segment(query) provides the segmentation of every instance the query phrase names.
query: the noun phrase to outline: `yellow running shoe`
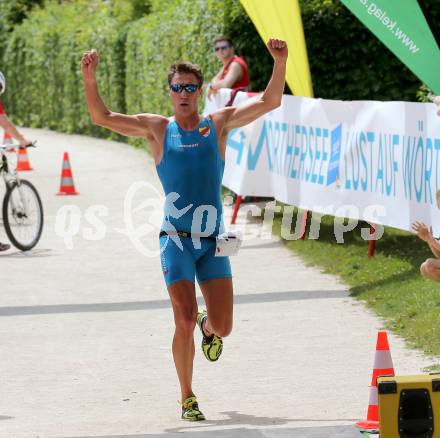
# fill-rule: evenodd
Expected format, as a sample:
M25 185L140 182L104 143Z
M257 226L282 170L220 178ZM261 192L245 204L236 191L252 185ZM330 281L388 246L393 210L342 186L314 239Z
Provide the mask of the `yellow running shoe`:
M200 421L205 420L205 416L199 409L197 400L196 396L191 396L184 401L182 405L182 414L181 419L188 421Z
M203 330L203 326L204 322L207 318L207 310L202 311L197 313L197 324L199 327L203 337L201 347L206 359L212 362L217 361L221 354L223 349L223 343L222 338L214 334L210 336L206 336Z

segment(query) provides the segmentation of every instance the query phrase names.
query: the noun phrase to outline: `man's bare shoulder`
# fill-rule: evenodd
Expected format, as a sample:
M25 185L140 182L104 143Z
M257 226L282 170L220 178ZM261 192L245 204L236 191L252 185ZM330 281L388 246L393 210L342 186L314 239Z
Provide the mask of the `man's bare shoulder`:
M137 115L138 119L142 122L146 123L150 126L158 127L165 126L169 123L169 119L166 117L161 115L148 113L142 113Z
M234 111L234 107L224 107L210 114L210 117L214 123L218 134L221 139L228 132L224 129L226 124L227 124Z
M163 143L162 142L162 138L169 122L169 119L166 117L161 115L148 113L144 113L140 114L136 114L138 119L145 129L145 137L150 141L155 141L159 144Z
M229 119L229 118L232 114L236 108L232 107L228 106L229 107L225 107L221 108L214 112L210 114L210 116L214 121L219 122L223 122Z

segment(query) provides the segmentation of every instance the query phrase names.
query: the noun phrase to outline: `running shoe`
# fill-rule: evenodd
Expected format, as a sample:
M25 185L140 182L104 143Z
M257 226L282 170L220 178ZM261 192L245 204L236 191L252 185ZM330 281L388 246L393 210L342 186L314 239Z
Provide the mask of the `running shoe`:
M199 409L197 400L196 396L191 396L184 401L182 405L182 414L181 419L188 421L200 421L205 420L205 416Z
M204 354L207 360L212 362L217 361L221 354L223 349L223 343L222 338L214 334L210 336L206 336L203 330L203 326L204 322L207 318L207 310L202 311L197 313L197 324L201 332L203 337L201 346Z

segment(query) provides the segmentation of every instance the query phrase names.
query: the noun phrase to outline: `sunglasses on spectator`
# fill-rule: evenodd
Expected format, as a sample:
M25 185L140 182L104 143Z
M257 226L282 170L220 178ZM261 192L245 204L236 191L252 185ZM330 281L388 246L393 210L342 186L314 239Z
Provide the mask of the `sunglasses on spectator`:
M171 84L170 87L171 91L175 92L176 93L182 93L183 91L184 90L189 93L195 93L199 87L198 85L194 84Z
M219 46L215 47L215 50L216 52L220 50L225 50L231 47L232 46L226 45L224 46Z

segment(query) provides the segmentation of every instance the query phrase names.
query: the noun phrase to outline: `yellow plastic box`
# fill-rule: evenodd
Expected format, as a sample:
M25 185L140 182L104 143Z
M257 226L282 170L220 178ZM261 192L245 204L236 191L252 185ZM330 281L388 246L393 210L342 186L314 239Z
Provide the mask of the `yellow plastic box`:
M440 374L426 374L422 375L385 377L377 377L380 427L380 438L440 438Z

